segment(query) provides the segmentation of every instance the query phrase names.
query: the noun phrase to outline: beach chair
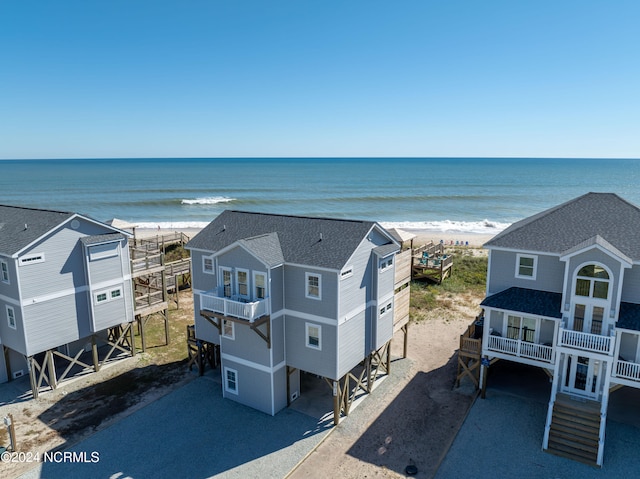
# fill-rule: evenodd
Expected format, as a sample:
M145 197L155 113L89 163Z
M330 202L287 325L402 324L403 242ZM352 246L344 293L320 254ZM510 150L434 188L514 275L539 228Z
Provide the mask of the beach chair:
M426 251L422 253L422 257L420 260L420 264L424 266L426 266L429 258L428 251L427 253Z

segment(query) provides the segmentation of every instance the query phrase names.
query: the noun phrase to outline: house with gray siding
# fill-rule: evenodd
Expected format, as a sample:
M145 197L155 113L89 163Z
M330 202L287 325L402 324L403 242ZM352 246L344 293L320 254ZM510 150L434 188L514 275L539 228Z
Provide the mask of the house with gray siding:
M484 245L489 251L486 297L482 303L484 313L482 347L481 388L486 388L486 366L499 359L517 362L540 368L551 377L551 390L542 448L550 452L598 466L602 465L609 396L622 387L640 388L640 220L640 208L614 194L589 193L515 223Z
M4 354L0 355L0 383L30 373L34 396L43 383L55 388L60 377L56 374L56 362L78 359L84 350L88 351L107 341L108 333L112 328L131 323L134 319L128 243L129 234L87 217L74 213L0 205L0 341Z
M192 278L196 338L218 346L222 376L222 394L226 397L273 415L300 396L300 373L305 372L326 378L340 398L341 381L360 363L373 357L388 345L393 335L395 254L401 249L393 238L376 222L270 214L227 210L223 212L186 245L192 256Z

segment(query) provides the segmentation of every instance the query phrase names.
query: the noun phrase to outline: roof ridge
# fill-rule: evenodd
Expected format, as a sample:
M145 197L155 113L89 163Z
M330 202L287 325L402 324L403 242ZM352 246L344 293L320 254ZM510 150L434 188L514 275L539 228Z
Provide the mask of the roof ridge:
M337 218L318 216L299 215L261 212L238 210L225 210L231 213L239 213L255 215L272 216L277 217L296 218L301 219L320 220L341 222L360 223L364 224L369 223L374 224L376 222L368 220L363 220L344 218Z
M26 210L40 212L44 212L64 214L75 214L77 213L66 211L47 209L41 208L29 207L14 205L0 204L0 207L20 209L21 210Z

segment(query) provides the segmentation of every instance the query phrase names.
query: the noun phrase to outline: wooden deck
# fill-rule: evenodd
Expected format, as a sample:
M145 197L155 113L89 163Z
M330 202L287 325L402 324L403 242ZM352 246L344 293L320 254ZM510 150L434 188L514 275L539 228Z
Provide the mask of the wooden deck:
M437 244L431 243L412 249L412 259L411 270L413 279L424 279L435 282L439 284L445 279L451 275L453 267L453 257L450 253L446 253L442 243Z

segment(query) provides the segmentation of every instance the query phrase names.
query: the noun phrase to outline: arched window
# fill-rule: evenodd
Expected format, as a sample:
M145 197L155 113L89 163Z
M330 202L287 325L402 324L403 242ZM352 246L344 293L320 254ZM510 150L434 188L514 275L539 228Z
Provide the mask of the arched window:
M575 286L575 295L578 296L595 298L604 300L608 299L610 276L603 267L594 264L590 264L583 267L578 271Z

